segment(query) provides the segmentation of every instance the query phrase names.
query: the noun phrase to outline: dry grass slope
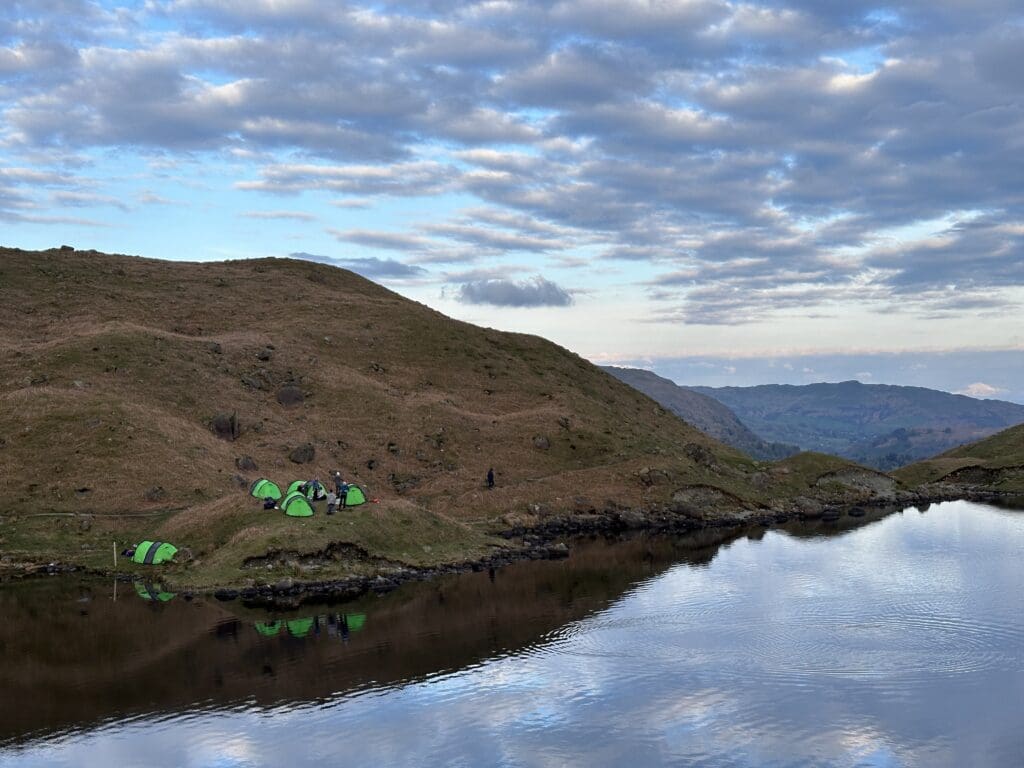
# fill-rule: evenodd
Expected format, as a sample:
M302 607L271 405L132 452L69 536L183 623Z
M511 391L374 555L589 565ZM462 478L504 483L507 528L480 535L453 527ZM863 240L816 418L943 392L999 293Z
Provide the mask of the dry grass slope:
M85 252L0 250L0 286L5 312L0 321L0 496L4 502L0 549L9 559L61 559L98 566L111 562L111 542L161 534L192 548L198 558L178 575L197 583L227 580L247 558L274 549L320 550L345 541L363 548L379 562L427 564L477 556L497 543L488 535L536 504L557 512L592 506L640 507L668 503L681 486L711 485L756 507L807 489L834 461L795 459L801 472L767 473L754 461L704 435L590 363L541 338L490 330L455 321L345 270L307 262L273 259L197 264ZM261 474L280 482L326 475L336 467L381 501L340 518L315 517L302 522L257 510L242 488ZM234 414L240 427L236 439L222 439L210 427L216 414ZM299 465L288 456L306 442L316 450L312 461ZM301 394L301 402L285 406L277 399L282 387ZM489 465L497 471L498 487L489 493L482 484ZM236 461L251 456L259 471L239 471ZM670 482L647 482L652 472Z

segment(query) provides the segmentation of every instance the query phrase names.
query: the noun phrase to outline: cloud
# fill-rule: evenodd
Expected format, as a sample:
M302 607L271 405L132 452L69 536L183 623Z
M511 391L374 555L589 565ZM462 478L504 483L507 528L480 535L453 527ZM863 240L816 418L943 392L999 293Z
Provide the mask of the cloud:
M60 207L117 205L113 181L88 167L97 157L136 154L156 162L224 160L234 193L319 196L344 209L457 199L460 212L423 222L404 215L385 231L338 226L336 234L347 242L410 253L425 261L487 260L491 267L527 254L558 254L582 272L592 255L643 275L650 320L717 326L759 323L788 314L818 315L845 301L904 311L920 322L1014 311L1024 290L1024 206L1020 194L1024 129L1019 58L1024 39L1018 4L1008 1L904 3L890 14L867 2L693 0L685 3L595 0L459 3L414 0L384 3L168 0L111 8L105 3L69 1L4 4L0 11L0 167L0 218L26 222L60 218ZM248 210L247 217L308 222L302 213ZM78 179L69 181L68 166L84 162ZM167 200L166 187L147 200Z
M316 220L316 216L308 213L299 211L273 210L269 211L247 211L238 215L247 218L272 221L277 220L311 222Z
M545 306L560 307L569 306L572 302L572 298L568 291L537 275L531 280L517 282L505 279L488 279L465 282L459 288L459 299L465 303L482 304L505 307L538 307Z
M377 231L353 229L344 231L333 229L327 230L341 241L350 242L378 249L404 251L416 251L427 250L432 243L429 239L417 236L387 231Z
M998 387L982 382L975 382L955 391L955 394L960 394L981 399L989 399L993 398L997 395L1007 392L1006 389Z
M396 260L373 258L338 258L302 252L295 252L288 255L293 258L328 264L350 270L370 279L404 279L421 277L426 274L426 270L416 265L409 265Z

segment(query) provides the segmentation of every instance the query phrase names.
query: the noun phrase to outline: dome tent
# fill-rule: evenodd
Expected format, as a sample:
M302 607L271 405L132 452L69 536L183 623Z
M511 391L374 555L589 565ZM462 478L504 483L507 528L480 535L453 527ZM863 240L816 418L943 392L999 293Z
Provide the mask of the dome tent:
M313 515L314 511L309 501L301 491L295 491L287 496L279 507L284 511L286 515L296 517L308 517Z
M362 488L356 485L349 485L345 500L345 506L356 506L364 504L367 501L365 493Z
M172 560L177 552L177 548L172 544L164 542L145 540L136 545L134 553L132 556L132 562L143 564L161 564Z
M280 488L274 483L266 478L258 478L250 487L250 494L254 497L258 499L264 500L269 498L278 501L283 497Z
M286 497L295 492L302 492L310 500L316 500L326 498L326 489L320 481L312 479L307 481L301 480L294 481L289 485L284 497Z

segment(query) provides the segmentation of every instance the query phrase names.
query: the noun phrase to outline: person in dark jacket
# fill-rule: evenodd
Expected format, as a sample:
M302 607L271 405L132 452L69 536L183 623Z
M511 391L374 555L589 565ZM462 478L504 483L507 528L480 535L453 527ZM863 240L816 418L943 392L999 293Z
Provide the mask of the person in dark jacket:
M487 482L487 486L489 489L493 489L495 485L495 477L493 468L489 468L487 474L486 478Z

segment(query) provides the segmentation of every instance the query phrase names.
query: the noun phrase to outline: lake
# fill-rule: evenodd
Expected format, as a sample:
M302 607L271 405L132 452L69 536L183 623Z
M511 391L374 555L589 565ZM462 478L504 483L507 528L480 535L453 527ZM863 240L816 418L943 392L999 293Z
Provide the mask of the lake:
M519 563L504 569L418 583L344 604L302 606L275 612L202 598L187 601L160 583L136 585L59 576L0 585L0 766L382 766L645 766L1024 766L1024 512L964 501L854 519L662 537L574 541L569 560Z

